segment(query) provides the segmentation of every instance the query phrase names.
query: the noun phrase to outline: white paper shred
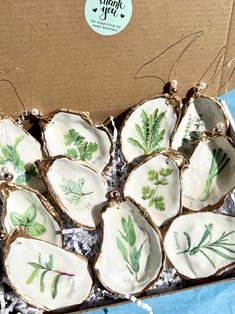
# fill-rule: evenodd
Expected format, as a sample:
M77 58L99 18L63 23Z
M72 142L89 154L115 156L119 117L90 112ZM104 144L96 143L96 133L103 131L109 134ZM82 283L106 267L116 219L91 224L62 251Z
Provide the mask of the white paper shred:
M153 314L153 310L152 310L151 306L146 303L143 302L135 297L131 295L124 295L124 298L127 299L128 299L135 304L141 308L146 311L150 314Z
M64 244L66 250L76 252L86 256L91 263L95 261L101 242L101 230L89 231L82 228L76 228L67 220L65 216L62 216L65 228L62 232L64 236ZM120 149L120 144L118 141L118 136L117 129L114 122L113 117L110 117L113 129L114 148L113 155L113 161L111 166L105 174L106 179L110 190L118 190L121 194L126 179L130 170L126 164L122 160ZM124 299L128 299L139 307L143 309L143 313L147 313L152 314L153 312L149 305L129 295L120 295L114 294L102 288L97 280L95 278L94 286L89 296L82 306L82 310L99 306L107 307L110 304ZM15 295L14 291L10 291L10 286L7 279L4 275L1 281L0 277L0 300L1 310L0 314L16 313L29 314L39 314L40 312L27 304ZM176 270L165 266L162 271L158 280L146 293L146 295L152 295L157 293L175 290L185 287L187 283L177 275ZM226 199L223 206L215 211L228 214L235 216L235 194L234 190ZM234 274L230 271L224 275L227 278ZM0 254L1 256L2 244L0 241ZM2 272L0 264L0 275Z

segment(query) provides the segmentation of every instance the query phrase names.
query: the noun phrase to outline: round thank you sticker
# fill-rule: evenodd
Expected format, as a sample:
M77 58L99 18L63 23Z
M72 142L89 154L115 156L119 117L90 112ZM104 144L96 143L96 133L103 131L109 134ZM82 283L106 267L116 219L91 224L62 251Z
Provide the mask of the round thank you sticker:
M122 31L128 24L131 18L132 14L132 0L115 0L117 1L109 0L87 0L85 7L85 15L87 22L92 29L96 32L103 35L108 35L108 36L116 34Z

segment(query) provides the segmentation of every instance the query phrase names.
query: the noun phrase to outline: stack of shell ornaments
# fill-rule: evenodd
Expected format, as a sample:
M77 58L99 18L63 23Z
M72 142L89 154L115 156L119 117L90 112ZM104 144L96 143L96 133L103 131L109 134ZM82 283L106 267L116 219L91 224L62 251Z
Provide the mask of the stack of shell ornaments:
M133 199L153 226L159 227L163 237L163 245L166 256L165 263L176 268L179 274L186 279L198 279L220 274L231 266L235 259L235 218L213 212L209 213L206 211L217 209L223 204L225 198L235 187L235 175L233 170L235 166L235 148L232 141L228 136L229 122L223 105L217 100L202 94L205 84L200 82L180 112L181 102L176 106L176 99L173 95L165 97L160 96L142 103L133 108L127 116L122 127L120 137L122 154L130 169L134 167L126 181L124 188L124 195ZM192 211L199 211L199 213L192 213Z
M41 310L47 311L79 304L89 296L93 283L90 266L86 257L63 250L61 212L65 212L74 224L89 229L95 229L101 222L101 210L107 203L107 197L108 187L102 173L111 161L112 143L111 137L105 127L94 127L86 115L63 110L50 114L51 118L40 116L43 133L43 153L39 143L11 118L5 117L0 121L1 143L0 149L1 177L1 190L3 206L2 223L5 241L4 252L4 266L11 286L22 299ZM47 194L52 204L39 192L44 192L48 188Z

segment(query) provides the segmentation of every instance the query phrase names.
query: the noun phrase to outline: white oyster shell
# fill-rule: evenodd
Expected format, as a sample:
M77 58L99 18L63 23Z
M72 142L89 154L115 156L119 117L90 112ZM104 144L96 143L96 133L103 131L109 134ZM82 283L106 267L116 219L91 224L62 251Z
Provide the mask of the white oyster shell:
M106 196L108 189L107 185L102 175L92 168L87 164L83 162L66 158L59 158L54 161L47 172L46 177L47 175L46 183L48 186L50 191L54 197L54 199L64 212L76 223L89 229L94 229L101 222L101 210L106 203L107 199Z
M28 239L23 237L19 237L9 246L5 259L5 265L8 277L12 286L22 298L23 298L29 303L41 309L48 310L52 310L81 303L86 299L90 292L92 285L92 280L89 272L87 259L80 255L66 251L58 247L43 241L34 239Z
M164 243L164 248L167 256L173 265L180 274L188 278L196 279L208 277L220 273L235 261L235 217L234 217L208 212L202 213L194 213L180 216L173 221L165 236Z
M22 226L25 228L25 232L29 235L51 243L56 245L62 247L63 244L60 226L50 212L54 209L52 207L49 203L41 194L39 199L39 196L34 192L25 188L20 188L20 189L9 192L9 195L3 199L4 206L3 219L3 224L5 228L8 233L12 232L17 226Z
M222 136L215 136L210 139L201 141L198 145L190 159L190 163L189 168L184 171L182 179L182 206L195 211L210 207L219 207L224 197L232 190L235 185L235 174L234 170L235 164L235 148L230 143L226 137Z
M13 178L12 182L23 185L27 184L29 186L38 190L43 191L44 187L43 183L37 176L31 175L26 175L26 172L30 169L35 169L33 165L36 160L40 160L43 158L40 143L29 134L21 127L16 124L13 120L9 118L4 119L0 120L0 162L1 166L8 167L9 172L13 174Z
M228 122L223 109L222 104L220 106L214 99L204 96L200 97L191 97L188 103L186 112L182 119L174 136L172 143L172 148L180 151L190 156L195 148L199 137L201 132L206 131L211 131L215 128L219 128L224 135L227 130L228 126Z
M95 269L102 284L108 289L117 293L124 294L136 294L142 291L151 283L156 279L160 271L163 260L160 240L158 234L140 213L138 208L131 200L124 199L123 201L109 205L106 210L102 215L103 221L103 240L100 254L95 265ZM125 228L129 230L126 233Z
M96 167L100 172L109 164L112 144L110 137L106 129L102 129L94 126L89 123L79 115L67 112L58 112L53 117L51 121L44 127L44 134L45 146L49 156L63 155L80 160L88 161ZM87 153L83 153L85 149ZM81 140L78 140L79 136Z
M170 147L170 142L177 120L177 115L173 106L168 98L164 97L160 97L147 101L135 107L127 117L121 131L121 150L127 162L136 162L141 156L148 155L154 152L162 150L164 148L166 149ZM159 129L156 122L152 124L154 125L153 130L155 131L149 132L148 127L145 121L152 115L157 111L157 116L163 115L159 123ZM157 118L154 120L157 122ZM147 145L146 142L146 137L147 139Z
M151 219L155 225L160 226L179 212L181 208L181 191L180 172L178 167L174 160L163 154L159 154L144 162L132 171L129 176L124 187L124 195L131 197L147 211Z

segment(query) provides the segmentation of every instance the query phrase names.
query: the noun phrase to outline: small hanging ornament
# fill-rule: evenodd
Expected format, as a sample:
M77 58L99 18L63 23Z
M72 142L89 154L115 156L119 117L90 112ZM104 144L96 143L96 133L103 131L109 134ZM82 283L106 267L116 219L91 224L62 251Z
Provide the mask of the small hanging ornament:
M99 279L104 287L106 287L109 291L120 294L132 294L137 295L148 289L158 277L162 267L163 259L163 254L161 246L161 238L160 233L156 227L153 227L143 215L145 215L144 211L130 198L119 198L117 196L103 209L102 216L103 238L101 249L95 264L95 270Z
M111 136L107 129L103 126L95 126L92 122L87 114L64 109L50 113L48 116L43 116L40 121L44 143L44 151L47 156L51 156L64 155L74 159L88 162L101 172L111 163L112 143Z
M205 131L211 131L215 128L219 129L222 134L226 134L228 130L229 125L229 121L226 113L221 102L211 97L207 96L203 94L207 87L207 83L201 82L196 87L192 89L192 93L189 96L186 103L183 108L182 112L182 116L176 132L173 139L172 144L172 148L180 151L190 157L198 143L199 138L201 133Z
M184 208L191 210L198 211L204 209L213 209L218 208L222 205L225 198L231 190L232 191L235 187L235 175L234 171L235 163L235 147L230 138L227 137L215 131L214 133L207 132L203 134L189 161L189 166L184 170L182 178L182 204Z
M28 235L51 243L61 247L63 246L62 231L62 223L58 215L47 199L38 192L37 191L24 186L15 186L14 184L2 183L0 186L3 205L2 224L6 234L10 234L15 228L22 227Z
M72 160L67 157L60 156L58 157L50 158L46 159L38 165L45 183L52 198L54 204L58 207L77 225L89 229L94 229L101 223L101 211L107 201L106 195L108 192L108 186L102 175L93 167L89 164L85 162L77 160Z
M202 279L213 276L219 275L228 270L234 268L235 254L234 248L235 244L235 217L211 212L206 212L202 213L191 213L177 217L171 224L167 230L164 239L164 247L167 257L167 261L170 267L174 267L176 269L180 276L186 279Z
M2 114L0 121L0 163L2 166L0 170L1 180L10 181L18 185L27 185L33 188L42 191L46 190L43 183L38 174L37 170L35 166L35 161L43 159L43 156L40 143L33 137L20 125L11 118Z
M175 151L170 150L163 153L155 153L147 158L135 168L131 172L126 181L124 188L124 195L131 197L146 210L152 222L159 227L163 225L175 216L181 211L181 184L182 168L189 163L188 162L187 158L181 154Z
M144 159L147 156L153 153L165 150L171 147L171 142L178 119L181 108L181 99L174 94L177 92L177 80L173 80L164 86L163 93L159 96L144 101L132 108L126 117L123 123L120 136L121 146L121 150L124 158L127 163L137 163Z
M30 238L20 230L16 230L7 240L5 244L4 255L4 262L6 271L10 284L17 294L26 302L36 307L37 309L46 311L53 310L79 304L83 302L88 296L91 290L93 282L91 277L87 258L79 254L75 253L69 252L57 246L41 240Z

